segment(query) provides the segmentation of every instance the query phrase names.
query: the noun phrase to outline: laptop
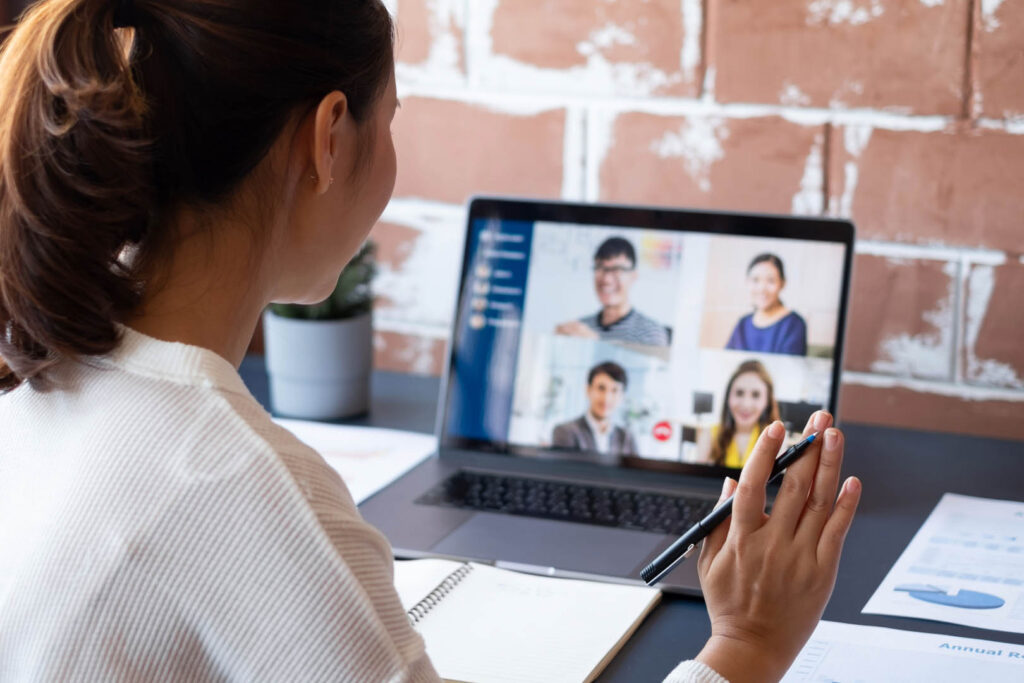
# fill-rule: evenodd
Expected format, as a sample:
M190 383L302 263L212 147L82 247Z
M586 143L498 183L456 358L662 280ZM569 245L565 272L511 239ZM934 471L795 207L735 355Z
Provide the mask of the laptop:
M437 556L482 562L535 573L641 584L640 569L715 505L725 475L737 476L761 430L775 418L786 422L789 444L798 440L810 413L823 406L836 414L855 227L844 220L480 197L468 206L462 271L438 413L439 452L360 505L364 517L387 536L398 558ZM700 595L695 561L683 562L659 584L666 591Z

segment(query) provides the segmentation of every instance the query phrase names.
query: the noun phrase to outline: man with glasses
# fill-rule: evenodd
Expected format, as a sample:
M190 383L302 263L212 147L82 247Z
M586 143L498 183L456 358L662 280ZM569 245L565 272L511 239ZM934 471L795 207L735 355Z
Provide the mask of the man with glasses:
M602 308L599 312L581 319L560 324L554 331L558 334L586 338L655 346L669 346L671 339L671 329L635 310L630 303L630 291L637 278L635 249L629 241L620 237L611 237L600 245L594 256L594 281L595 291Z

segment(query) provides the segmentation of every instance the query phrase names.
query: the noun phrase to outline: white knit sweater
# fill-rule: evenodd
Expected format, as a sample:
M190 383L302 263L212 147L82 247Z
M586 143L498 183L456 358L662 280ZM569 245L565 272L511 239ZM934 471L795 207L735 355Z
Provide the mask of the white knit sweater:
M382 535L362 520L343 482L317 454L270 420L227 361L207 349L155 340L126 328L123 342L113 355L84 364L65 362L55 368L56 389L44 393L25 385L0 398L0 681L236 680L241 681L437 681L437 676L394 591L391 549ZM688 661L669 676L670 681L722 682L710 669Z

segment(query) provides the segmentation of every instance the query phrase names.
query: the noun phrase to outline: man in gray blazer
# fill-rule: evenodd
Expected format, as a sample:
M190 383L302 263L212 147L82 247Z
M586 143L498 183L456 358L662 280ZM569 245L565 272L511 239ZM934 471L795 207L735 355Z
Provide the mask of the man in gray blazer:
M555 447L591 452L597 455L597 459L613 461L620 456L637 455L636 443L629 431L612 423L612 419L624 396L628 381L626 371L615 362L604 362L593 367L588 374L587 395L590 406L585 414L573 420L558 425L553 429L552 442Z

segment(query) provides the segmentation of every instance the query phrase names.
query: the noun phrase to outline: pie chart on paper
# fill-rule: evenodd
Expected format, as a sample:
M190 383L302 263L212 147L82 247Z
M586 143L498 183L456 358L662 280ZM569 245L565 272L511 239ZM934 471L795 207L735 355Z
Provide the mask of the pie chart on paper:
M983 592L961 589L954 594L948 592L942 588L930 585L910 584L895 587L895 591L906 591L910 597L925 602L951 607L966 609L994 609L1005 605L1005 600L995 595Z

